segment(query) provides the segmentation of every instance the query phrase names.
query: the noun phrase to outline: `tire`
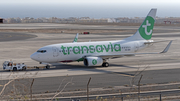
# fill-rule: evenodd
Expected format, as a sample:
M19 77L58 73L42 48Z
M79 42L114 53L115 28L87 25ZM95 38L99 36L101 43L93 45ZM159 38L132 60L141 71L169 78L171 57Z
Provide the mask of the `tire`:
M102 65L102 67L108 67L109 65L109 63L108 62L104 62Z
M13 71L17 71L17 67L13 67Z
M49 69L51 67L48 65L47 64L46 69Z
M107 62L105 62L104 67L108 67L109 65L109 63Z
M26 69L25 65L24 67L23 65L22 70L25 71Z
M103 62L102 67L104 67L105 66Z

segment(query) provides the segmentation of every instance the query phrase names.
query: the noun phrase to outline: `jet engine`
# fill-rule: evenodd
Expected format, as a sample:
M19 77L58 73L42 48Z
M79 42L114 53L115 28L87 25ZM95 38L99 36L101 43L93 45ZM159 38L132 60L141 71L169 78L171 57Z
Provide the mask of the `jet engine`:
M100 57L85 57L84 61L84 65L87 66L94 66L99 65L103 63L103 59Z

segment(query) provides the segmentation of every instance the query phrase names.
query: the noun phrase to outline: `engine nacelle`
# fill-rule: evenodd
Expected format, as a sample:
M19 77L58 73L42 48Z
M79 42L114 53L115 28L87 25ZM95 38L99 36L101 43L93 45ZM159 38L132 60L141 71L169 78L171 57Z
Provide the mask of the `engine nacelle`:
M103 63L103 59L100 57L86 57L84 60L84 65L87 66L94 66L99 65Z

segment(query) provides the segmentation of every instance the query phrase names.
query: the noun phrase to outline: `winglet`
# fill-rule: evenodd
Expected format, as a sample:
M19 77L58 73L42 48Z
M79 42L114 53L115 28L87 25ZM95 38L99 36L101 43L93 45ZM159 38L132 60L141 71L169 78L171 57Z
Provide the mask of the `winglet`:
M77 33L74 39L73 43L76 42L77 42L79 33Z
M172 42L171 40L169 43L163 51L159 53L166 53L169 49Z

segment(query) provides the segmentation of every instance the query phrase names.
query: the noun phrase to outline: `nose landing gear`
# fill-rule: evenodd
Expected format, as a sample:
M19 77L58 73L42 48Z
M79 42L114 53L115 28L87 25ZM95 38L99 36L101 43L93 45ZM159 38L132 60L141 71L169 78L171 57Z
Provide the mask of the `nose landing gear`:
M38 63L46 65L45 67L46 69L50 69L50 65L48 63L40 62Z

